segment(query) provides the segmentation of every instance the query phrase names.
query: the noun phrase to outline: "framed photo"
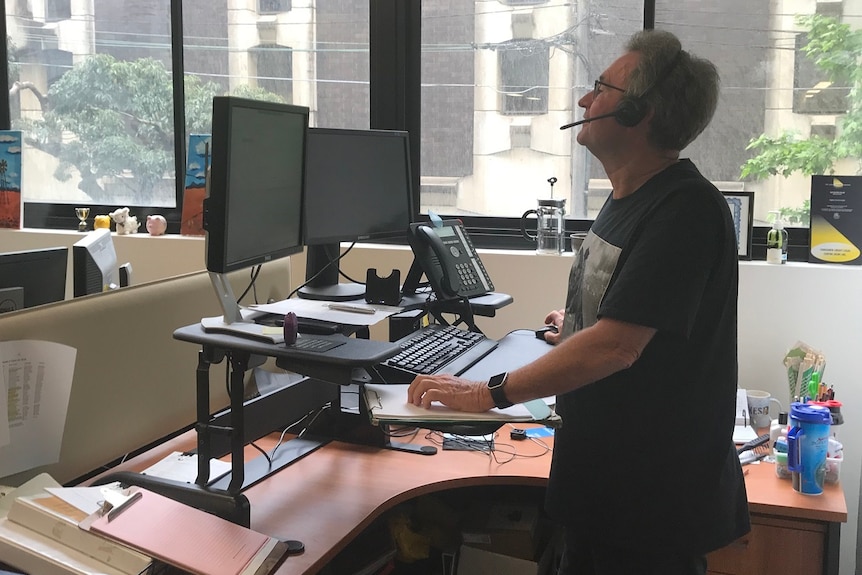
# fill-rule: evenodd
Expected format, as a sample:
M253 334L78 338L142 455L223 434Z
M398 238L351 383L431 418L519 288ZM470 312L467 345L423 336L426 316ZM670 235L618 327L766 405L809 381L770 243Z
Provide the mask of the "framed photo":
M736 233L739 259L750 260L751 256L753 217L753 212L754 192L722 192L728 204L733 220Z

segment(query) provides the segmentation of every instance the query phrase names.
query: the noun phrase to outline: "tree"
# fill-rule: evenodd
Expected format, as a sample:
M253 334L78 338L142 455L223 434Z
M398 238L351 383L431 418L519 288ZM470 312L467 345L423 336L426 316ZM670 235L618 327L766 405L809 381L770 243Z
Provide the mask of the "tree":
M854 30L834 18L816 14L796 17L796 23L807 31L808 43L804 50L805 54L836 84L849 86L848 109L840 120L840 128L834 140L816 136L805 138L791 132L786 132L774 138L763 134L751 140L746 149L759 151L757 155L745 162L741 168L741 177L761 180L774 175L788 176L796 172L808 175L833 173L834 163L844 158L862 159L862 31Z
M109 55L100 54L90 57L67 72L52 85L46 96L30 83L15 82L10 90L14 93L26 89L34 94L43 109L41 119L20 121L27 143L58 158L59 163L54 175L58 180L67 181L75 168L82 178L78 186L96 203L112 203L112 194L103 188L105 178L114 178L133 188L134 197L143 205L152 199L155 185L174 169L173 96L170 73L159 60L148 58L122 62ZM211 82L203 82L196 76L185 76L185 87L187 133L208 133L211 125L212 97L222 93L220 86ZM278 96L259 89L245 87L241 91L244 96L277 101L284 101Z

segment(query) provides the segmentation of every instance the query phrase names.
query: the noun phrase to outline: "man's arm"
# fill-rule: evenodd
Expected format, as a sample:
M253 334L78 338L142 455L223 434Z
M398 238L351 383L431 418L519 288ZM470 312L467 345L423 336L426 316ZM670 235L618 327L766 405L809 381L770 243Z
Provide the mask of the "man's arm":
M506 397L514 404L534 399L564 393L594 382L633 365L654 335L656 329L606 318L602 318L595 325L580 331L563 341L547 354L527 365L509 373L505 388ZM466 380L450 375L425 376L421 375L415 378L408 389L408 402L428 408L434 400L451 408L463 411L480 412L493 408L494 404L486 383Z

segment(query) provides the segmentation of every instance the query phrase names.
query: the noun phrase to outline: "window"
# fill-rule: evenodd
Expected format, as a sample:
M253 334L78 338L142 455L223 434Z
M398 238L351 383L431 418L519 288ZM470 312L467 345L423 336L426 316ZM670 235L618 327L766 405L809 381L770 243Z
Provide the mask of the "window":
M794 76L793 111L800 114L821 115L845 114L848 110L850 89L845 78L832 78L823 70L818 68L813 58L806 54L805 49L809 42L808 34L800 33L795 37L794 64Z
M12 128L24 131L22 192L25 203L25 226L34 205L55 205L63 217L73 218L75 205L121 205L170 207L175 204L174 177L170 36L166 0L162 9L125 8L122 2L98 2L89 4L90 13L76 14L75 21L92 25L57 26L27 19L27 14L7 14L10 37L18 86ZM45 2L46 20L69 18L69 2L51 1ZM7 2L7 7L16 10L20 4Z
M286 100L311 107L313 125L354 128L370 127L380 90L393 92L385 112L412 129L418 149L413 166L419 175L419 211L461 216L485 239L518 235L518 216L551 193L547 180L555 176L554 198L566 198L567 217L579 221L592 219L611 189L602 168L575 142L576 130L558 131L559 126L582 117L577 103L608 64L619 55L627 38L647 21L676 33L691 52L711 59L719 67L723 88L718 110L709 129L685 152L720 188L755 191L755 226L765 226L769 210L802 210L809 193L810 175L797 171L787 178L764 173L741 178L741 167L761 153L747 146L761 135L779 141L785 131L833 144L834 151L858 149L858 134L849 129L861 90L857 74L826 74L822 62L805 62L798 55L819 32L800 25L797 16L820 14L849 29L848 42L835 50L828 64L858 63L859 3L790 1L781 5L735 0L719 3L628 0L555 3L526 0L423 0L417 20L382 19L376 1L324 0L300 5L290 2L229 0L221 6L202 0L96 0L89 12L69 16L74 26L45 24L42 16L63 18L68 2L48 1L40 15L31 2L5 1L8 36L7 76L10 82L11 127L25 131L25 225L76 227L73 206L82 203L112 208L126 204L170 215L183 196L175 181L186 135L207 131L211 95L229 93ZM417 70L407 69L406 83L393 91L371 72L390 59L413 66L411 51L419 53ZM387 36L400 38L397 51L380 54L370 49L371 17ZM183 10L182 59L172 48L171 13ZM180 88L185 92L184 127L174 127L173 93ZM831 170L856 174L857 159L834 157ZM409 102L399 91L414 82L418 96ZM41 211L50 217L35 222L32 215ZM396 11L414 4L406 1L391 8Z
M261 14L268 14L291 11L291 0L258 0L258 12Z
M253 75L256 79L257 87L279 96L287 103L293 103L293 86L292 82L293 74L293 67L292 63L293 53L289 47L275 45L262 45L250 49L250 54L253 65Z
M45 0L45 22L54 22L71 18L71 0Z
M500 107L503 114L542 114L547 112L548 102L549 48L539 41L527 40L513 40L497 48L501 99Z

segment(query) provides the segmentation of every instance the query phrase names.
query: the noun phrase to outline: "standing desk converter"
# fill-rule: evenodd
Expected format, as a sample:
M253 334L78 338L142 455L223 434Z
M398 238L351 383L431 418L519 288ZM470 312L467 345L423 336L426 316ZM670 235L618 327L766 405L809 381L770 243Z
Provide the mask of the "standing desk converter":
M332 341L340 345L325 352L314 352L221 333L207 333L198 323L175 330L174 339L200 344L196 374L197 415L195 429L197 437L196 447L198 466L196 484L187 484L161 478L120 471L103 478L100 482L115 481L141 486L208 511L241 525L249 526L250 512L248 500L242 492L251 485L282 467L290 464L324 445L330 438L312 438L294 439L278 451L278 457L269 462L262 458L245 463L243 453L246 442L244 407L244 378L247 371L272 357L280 367L336 384L350 384L354 369L372 366L396 354L400 348L392 343L350 338L344 335L314 335L314 339ZM297 400L283 416L286 423L298 420L310 411L331 402L339 407L339 386L323 384L319 381L308 379L293 386L291 397ZM227 425L217 424L210 412L210 366L226 359L229 363L230 420ZM217 436L229 438L232 468L228 476L211 484L209 478L213 439Z

